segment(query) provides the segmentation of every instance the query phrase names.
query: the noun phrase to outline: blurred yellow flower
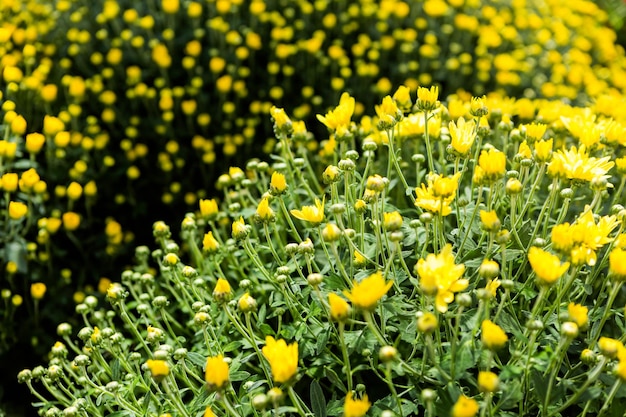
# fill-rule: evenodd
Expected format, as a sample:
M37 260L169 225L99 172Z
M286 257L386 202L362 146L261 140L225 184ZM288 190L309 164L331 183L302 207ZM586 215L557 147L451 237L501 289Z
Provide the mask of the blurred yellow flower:
M317 115L317 119L332 130L336 130L340 127L347 129L350 125L352 116L355 108L355 99L346 92L344 92L340 98L339 104L335 109L328 112L325 116Z
M356 307L366 310L371 310L375 308L378 302L388 291L391 287L393 283L392 281L385 282L381 272L377 271L364 279L361 282L353 281L353 287L350 291L344 290L343 293L352 303Z
M499 379L498 375L493 372L489 371L480 371L477 378L479 390L482 392L489 392L493 393L493 392L497 391L499 383Z
M465 266L462 264L455 264L454 254L452 254L452 246L447 243L438 255L432 254L428 254L426 259L420 259L415 266L415 270L420 279L420 287L425 295L435 296L435 303L437 310L443 313L447 311L449 305L454 299L454 293L464 290L469 284L469 280L461 278L465 271Z
M289 212L298 219L310 222L314 224L318 224L322 222L324 218L324 202L322 199L321 203L318 199L315 199L315 206L303 206L301 210L294 209Z
M155 380L159 381L168 376L170 372L170 368L168 363L163 360L159 360L149 359L145 362L152 376Z
M580 148L572 147L568 150L559 150L553 153L552 158L548 166L548 173L552 176L556 176L572 180L583 181L589 182L595 179L608 179L610 176L606 173L614 166L614 162L610 160L610 156L599 158L589 156L585 146L581 146Z
M575 323L579 328L583 328L587 325L588 321L588 307L572 302L570 302L567 307L569 320Z
M344 417L363 417L367 412L371 406L371 404L368 398L367 394L363 394L361 399L354 398L353 392L349 391L347 395L345 400L344 409Z
M45 142L45 136L40 133L30 133L26 135L25 149L30 153L36 154L41 150Z
M490 148L489 150L482 150L478 160L479 167L481 168L483 177L487 182L492 182L497 180L504 175L506 168L506 155L502 152L494 148Z
M209 231L204 235L203 240L203 250L209 253L215 253L219 248L219 243L215 238L212 231Z
M218 214L219 210L217 202L215 199L200 199L199 202L200 212L202 216L208 219L212 219Z
M535 159L539 162L548 162L552 157L553 139L551 138L547 140L541 140L537 141L534 145L535 151Z
M350 306L345 300L334 293L329 293L328 298L330 309L331 319L338 321L343 321L347 319L350 313Z
M18 173L9 172L4 174L0 177L0 181L1 187L5 192L13 192L17 190L19 181Z
M276 340L271 336L266 336L266 345L261 349L264 356L268 361L270 365L273 379L275 383L286 383L296 374L298 366L298 344L297 342L287 345L286 341L282 339Z
M26 216L28 212L28 206L22 202L14 201L10 201L9 204L8 211L9 217L13 220L19 220Z
M220 390L229 381L229 365L224 359L223 355L207 358L205 372L205 380L210 390Z
M476 130L475 132L476 125L473 119L466 123L465 118L461 117L455 122L450 120L448 127L451 139L451 143L450 144L455 152L457 152L460 156L464 156L468 154L476 138Z
M626 281L626 250L619 248L613 248L609 255L609 274L615 279L622 281Z
M287 188L287 184L286 182L285 175L277 171L274 171L271 176L270 183L270 192L274 195L279 195L285 192Z
M257 218L263 222L269 222L275 218L275 214L273 210L270 206L268 197L264 197L259 203L256 210L256 214Z
M487 348L491 350L495 350L500 348L504 346L508 340L508 337L502 328L496 324L489 320L484 320L481 324L481 338L483 345Z
M461 394L457 400L452 408L452 417L474 417L478 412L479 408L479 404L475 399L464 396L466 395Z
M65 212L67 213L63 213L62 218L63 225L66 230L71 231L75 230L79 227L81 220L81 218L79 214L75 212Z
M555 283L567 270L570 264L567 262L562 264L558 257L547 252L540 248L533 246L528 250L528 259L531 266L537 277L540 284L551 285Z
M41 282L39 282L31 284L30 290L31 296L33 299L38 300L43 298L46 292L47 288L45 284Z

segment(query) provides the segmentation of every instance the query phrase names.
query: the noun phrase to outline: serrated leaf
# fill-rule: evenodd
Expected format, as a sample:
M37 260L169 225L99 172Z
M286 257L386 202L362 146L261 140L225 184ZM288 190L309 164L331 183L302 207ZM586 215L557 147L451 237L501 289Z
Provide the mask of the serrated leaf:
M310 385L311 407L315 417L327 417L326 401L321 387L317 380L313 380Z
M191 363L204 369L204 368L206 364L207 360L204 356L197 352L188 352L186 357L188 358Z
M231 372L229 375L229 379L232 381L244 381L250 377L250 373L246 371L237 371L235 372Z
M343 392L347 392L347 390L341 378L337 375L335 371L330 368L326 367L324 368L325 374L325 376L330 380L332 384Z

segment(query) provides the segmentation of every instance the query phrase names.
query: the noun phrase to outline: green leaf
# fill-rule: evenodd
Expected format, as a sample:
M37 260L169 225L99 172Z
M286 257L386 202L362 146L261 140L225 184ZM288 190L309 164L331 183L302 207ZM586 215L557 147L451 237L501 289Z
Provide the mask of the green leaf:
M547 377L545 377L539 372L535 370L531 370L531 379L534 387L534 391L538 397L541 404L545 404L546 399L547 383Z
M327 417L326 407L326 403L324 395L321 387L317 380L313 380L310 385L310 389L311 405L315 417Z
M246 379L250 377L250 373L246 371L238 371L234 372L231 372L228 378L232 381L245 381Z
M112 380L116 381L120 380L121 376L121 365L119 359L115 358L112 362L111 366L112 376Z
M204 369L204 368L206 364L207 360L204 356L197 352L188 352L186 357L188 358L191 363Z
M335 371L330 368L326 367L324 368L325 372L325 375L331 382L334 385L338 388L343 392L347 392L347 389L344 384L341 378L337 375Z

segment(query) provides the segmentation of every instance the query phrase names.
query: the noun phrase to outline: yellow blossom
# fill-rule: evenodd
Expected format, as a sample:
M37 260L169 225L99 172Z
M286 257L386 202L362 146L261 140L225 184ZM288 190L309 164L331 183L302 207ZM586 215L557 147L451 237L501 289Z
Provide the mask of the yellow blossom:
M422 333L431 333L438 327L438 322L437 318L434 313L427 312L420 315L417 320L417 329Z
M545 133L547 128L547 124L537 123L533 123L521 126L525 129L526 136L530 139L531 143L541 139Z
M74 212L65 212L67 213L63 213L62 218L63 225L66 230L71 231L75 230L79 227L81 220L81 218L79 214Z
M354 398L353 392L349 391L347 395L345 400L344 409L344 417L363 417L367 412L371 406L371 404L368 398L367 394L363 394L362 398L358 399Z
M532 268L535 273L540 284L551 285L555 283L567 270L570 264L567 262L562 264L557 256L551 254L537 247L533 246L528 250L528 259Z
M19 220L26 216L28 212L28 206L22 202L14 201L10 201L8 211L9 217L13 220Z
M165 360L161 360L147 359L146 364L151 373L152 377L156 380L159 381L169 375L170 369L169 365Z
M36 154L40 151L43 146L45 142L45 137L43 134L34 132L36 133L30 133L26 135L25 149L30 153Z
M315 206L303 206L301 210L290 210L291 214L298 219L310 222L314 224L318 224L322 222L324 218L324 202L322 199L321 203L317 198L315 201Z
M491 232L498 232L501 227L501 223L495 210L489 211L480 210L480 217L482 226L484 230Z
M571 302L567 306L569 320L573 321L579 328L583 328L587 326L588 320L588 308L585 306Z
M551 138L547 140L541 140L537 141L534 145L535 151L535 159L539 162L548 162L552 157L553 139Z
M451 139L451 143L450 144L455 152L457 152L461 157L467 155L473 145L476 135L475 129L476 125L473 119L466 123L465 118L461 117L456 122L450 121L448 126Z
M245 313L251 312L252 311L256 309L257 303L256 305L256 300L247 292L243 295L242 295L238 301L238 308Z
M493 372L489 371L480 371L477 377L479 390L482 392L490 392L492 393L498 390L499 380L498 375Z
M398 106L402 111L407 112L411 110L412 105L412 101L410 95L410 91L408 87L404 85L400 85L396 91L393 95L394 100Z
M274 195L279 195L285 192L287 188L287 184L286 182L285 175L277 171L274 171L271 176L270 183L270 192Z
M439 105L438 97L439 93L439 90L437 86L431 86L430 89L423 87L419 87L417 91L417 109L421 111L431 111L436 109Z
M30 293L31 291L31 297L36 300L38 300L43 298L45 294L47 289L45 284L40 282L35 283L31 284Z
M465 266L462 264L455 265L451 244L446 244L439 254L428 254L426 259L420 259L414 268L420 279L420 287L425 294L435 296L435 303L437 310L443 313L447 311L449 305L454 299L454 293L464 290L469 284L469 280L461 278L465 271Z
M334 293L329 293L328 298L330 309L331 318L336 321L343 321L347 319L350 313L350 306L345 300Z
M395 231L399 230L402 225L403 221L402 215L397 211L392 212L387 212L383 213L383 226L385 230L390 231Z
M502 328L496 324L489 320L484 320L481 325L481 339L485 347L491 350L495 350L503 347L508 340L508 337Z
M242 216L240 218L232 223L232 234L233 238L238 239L238 240L243 239L247 236L249 232L244 220Z
M213 297L216 299L221 301L227 299L231 295L232 291L231 287L227 280L223 278L219 278L213 291Z
M392 281L385 282L381 272L377 271L364 279L361 282L353 281L353 287L350 291L344 290L343 293L352 303L356 307L366 310L372 310L381 298L386 294L393 284Z
M257 207L256 214L257 218L263 222L269 222L275 218L275 214L273 210L270 206L268 197L264 197L260 202Z
M598 348L603 355L610 359L613 359L617 357L618 353L624 349L624 346L621 341L612 338L606 337L601 337L598 341Z
M490 148L489 150L482 150L478 160L479 167L481 168L483 177L487 182L492 182L500 178L504 175L506 168L506 157L504 153L494 148Z
M479 404L475 399L467 397L463 394L459 396L459 397L452 408L452 417L474 417L478 412L479 408Z
M216 199L200 199L199 202L200 212L202 216L208 219L214 218L218 213L219 211Z
M589 182L595 179L609 179L607 172L613 167L614 163L609 156L598 158L589 156L585 146L581 146L580 148L572 147L567 151L563 150L559 150L553 153L552 159L548 167L548 173L552 176L557 176L572 180Z
M519 146L518 150L517 155L520 159L529 159L532 157L532 153L530 148L525 139Z
M622 281L626 280L626 250L616 247L610 252L609 257L609 274L617 280Z
M218 390L224 387L224 385L229 381L229 365L224 359L223 355L219 355L214 357L209 357L206 362L205 380L210 390Z
M268 361L270 365L273 379L275 383L283 383L287 382L296 374L298 366L298 343L296 342L288 345L284 339L275 340L272 336L266 336L266 345L261 349L264 356Z
M376 113L379 119L378 127L383 130L389 129L402 119L402 111L398 107L396 103L391 96L388 95L383 98L381 105L376 105L375 108Z
M332 130L336 130L340 127L347 128L350 126L351 120L355 107L355 99L345 92L341 96L339 104L335 109L328 112L325 116L317 115L317 119Z
M219 248L219 243L215 238L212 231L209 231L204 235L203 240L203 250L209 253L215 253Z
M17 190L19 181L18 173L9 172L4 174L0 178L0 184L2 189L6 192L13 192Z
M287 132L292 129L292 123L290 119L287 115L284 109L271 106L270 113L273 120L277 129Z

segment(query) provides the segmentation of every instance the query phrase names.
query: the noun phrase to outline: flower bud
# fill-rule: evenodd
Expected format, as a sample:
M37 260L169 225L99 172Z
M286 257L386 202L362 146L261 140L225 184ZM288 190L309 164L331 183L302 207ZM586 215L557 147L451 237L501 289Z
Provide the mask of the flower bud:
M382 347L381 347L379 351L379 358L381 362L386 363L395 360L398 354L397 350L396 348L392 346L387 345Z

